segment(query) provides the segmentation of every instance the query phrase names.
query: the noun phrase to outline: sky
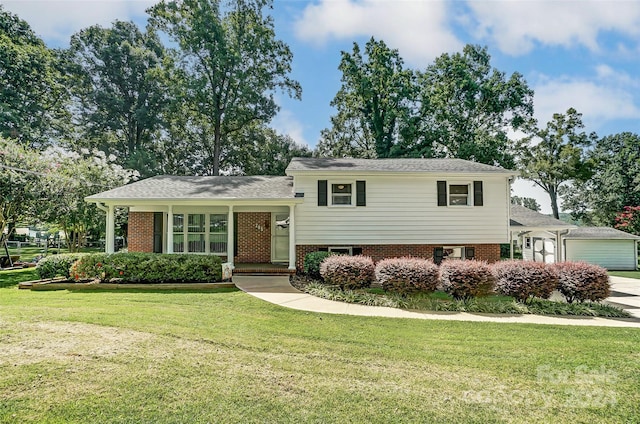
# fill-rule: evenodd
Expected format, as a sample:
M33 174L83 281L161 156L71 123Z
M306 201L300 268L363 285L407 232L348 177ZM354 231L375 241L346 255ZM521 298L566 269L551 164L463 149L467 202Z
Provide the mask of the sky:
M519 71L534 91L535 116L542 127L557 113L564 113L570 106L583 114L584 130L602 136L624 132L640 133L640 0L557 0L489 1L485 0L455 1L420 0L275 0L271 13L274 18L277 37L287 43L293 52L292 77L301 83L303 91L301 102L278 95L281 111L271 124L274 128L313 148L317 144L321 130L329 126L333 110L329 104L340 87L341 74L338 69L341 51L351 51L354 42L364 45L372 36L399 51L408 68L423 70L440 54L460 52L466 43L487 46L494 67L508 75ZM146 24L146 9L156 2L145 0L0 0L3 7L28 22L49 47L67 47L72 34L91 25L109 26L115 20L132 20L142 26ZM547 194L527 181L519 180L514 183L514 194L536 198L546 214L551 211Z

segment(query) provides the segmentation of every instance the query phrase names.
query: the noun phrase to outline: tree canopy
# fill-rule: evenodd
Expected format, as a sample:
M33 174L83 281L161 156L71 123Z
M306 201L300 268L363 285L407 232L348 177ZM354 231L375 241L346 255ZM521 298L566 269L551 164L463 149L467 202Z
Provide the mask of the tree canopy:
M220 172L222 154L232 136L251 124L268 123L276 114L279 109L274 98L275 91L280 90L298 99L302 93L299 83L290 78L292 54L288 46L276 38L272 17L264 14L262 10L271 6L271 0L235 0L223 4L216 0L184 0L180 1L163 1L148 10L152 27L167 34L179 47L176 51L181 78L174 81L182 83L183 94L179 100L188 103L190 113L194 118L187 128L199 134L206 173L217 176Z
M559 200L561 187L569 183L580 183L588 180L592 174L591 162L585 158L584 148L592 144L596 134L587 135L579 130L583 128L582 115L571 107L565 114L556 113L543 129L535 130L529 138L528 143L521 151L521 173L523 177L532 181L549 194L553 216L559 220Z
M73 90L77 114L79 133L75 142L75 147L95 148L114 155L121 165L138 167L145 174L153 174L160 159L157 147L154 143L161 125L160 118L166 99L166 90L158 76L165 55L163 46L156 34L151 31L143 32L132 22L115 21L110 29L95 25L82 30L72 36L68 54L70 63L69 72L74 81Z

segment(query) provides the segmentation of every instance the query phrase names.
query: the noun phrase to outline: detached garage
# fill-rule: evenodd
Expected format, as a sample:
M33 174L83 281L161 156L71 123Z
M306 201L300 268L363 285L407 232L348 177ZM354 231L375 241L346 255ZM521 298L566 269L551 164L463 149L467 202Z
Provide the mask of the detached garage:
M579 227L571 230L562 237L564 243L565 261L584 261L602 266L610 270L637 270L638 258L637 244L640 237L608 227Z

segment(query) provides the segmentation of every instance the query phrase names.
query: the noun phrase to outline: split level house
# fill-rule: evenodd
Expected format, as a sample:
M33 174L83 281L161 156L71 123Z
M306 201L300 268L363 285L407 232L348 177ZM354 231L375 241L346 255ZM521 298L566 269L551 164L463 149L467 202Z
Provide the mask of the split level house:
M294 158L287 167L285 176L157 176L87 197L107 214L106 252L114 252L114 212L116 207L128 207L128 251L217 255L232 268L247 264L282 264L291 272L302 269L304 256L312 251L328 251L371 256L375 261L388 257L408 256L432 258L437 262L450 258L495 261L500 260L500 244L510 243L512 236L510 221L510 185L517 172L498 167L457 159L352 159Z

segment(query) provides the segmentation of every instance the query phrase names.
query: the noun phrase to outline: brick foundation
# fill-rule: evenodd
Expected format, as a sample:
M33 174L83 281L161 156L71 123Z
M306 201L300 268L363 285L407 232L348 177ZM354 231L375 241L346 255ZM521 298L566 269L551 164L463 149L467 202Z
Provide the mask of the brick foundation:
M442 244L436 245L419 245L413 244L409 245L399 244L393 245L343 245L362 249L362 255L369 256L376 262L384 258L408 256L424 258L432 258L435 247L442 247ZM455 244L463 246L475 248L475 259L482 260L492 263L500 260L500 244ZM296 245L296 267L298 271L302 271L303 267L304 256L308 253L322 249L326 249L329 245ZM340 245L331 245L331 247L340 247Z
M154 246L153 238L154 228L154 212L130 212L128 218L128 250L132 252L141 252L152 253Z
M271 212L242 212L237 215L237 249L238 255L234 258L235 263L271 263Z

